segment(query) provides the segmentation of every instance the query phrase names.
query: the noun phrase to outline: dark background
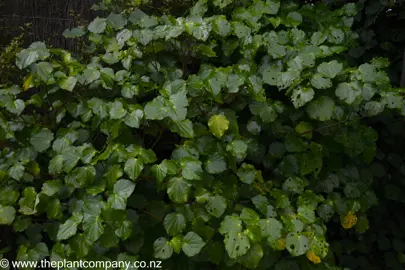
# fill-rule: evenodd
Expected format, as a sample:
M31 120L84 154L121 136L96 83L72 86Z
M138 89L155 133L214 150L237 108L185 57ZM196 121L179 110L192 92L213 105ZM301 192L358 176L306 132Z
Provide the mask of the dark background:
M26 46L35 41L44 41L51 46L74 50L73 41L66 39L61 35L66 28L71 28L87 22L91 20L97 14L89 8L97 1L95 0L0 0L0 47L5 46L10 42L13 37L23 32L27 33L24 37L24 45ZM29 28L25 24L30 24Z

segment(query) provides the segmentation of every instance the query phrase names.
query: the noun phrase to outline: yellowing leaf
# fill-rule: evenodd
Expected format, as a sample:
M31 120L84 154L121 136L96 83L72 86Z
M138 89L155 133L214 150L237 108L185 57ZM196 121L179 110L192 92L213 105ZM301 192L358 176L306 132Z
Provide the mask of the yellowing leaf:
M281 238L277 240L275 244L275 248L276 250L280 250L280 251L285 249L286 247L286 240L283 238Z
M306 256L308 259L309 260L315 264L317 264L321 262L321 261L320 257L316 255L313 251L312 251L311 250L307 252L306 255Z
M33 74L30 74L29 76L25 78L23 86L24 91L25 90L27 90L34 86L33 83Z
M356 225L357 221L358 220L356 215L353 211L349 211L346 216L342 217L341 220L341 224L344 229L349 229Z
M215 137L220 138L221 138L228 129L229 127L229 122L227 118L223 115L214 115L209 119L208 124L210 130Z

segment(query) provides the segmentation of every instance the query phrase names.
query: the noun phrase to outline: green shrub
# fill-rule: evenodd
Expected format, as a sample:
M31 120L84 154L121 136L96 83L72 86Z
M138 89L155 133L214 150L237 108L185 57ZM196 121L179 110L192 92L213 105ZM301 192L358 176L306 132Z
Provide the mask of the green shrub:
M18 82L18 78L16 74L19 74L19 70L15 65L15 61L16 55L21 49L22 42L24 34L20 34L22 35L13 38L9 45L4 48L0 48L0 86Z
M246 268L269 269L340 269L335 262L343 252L331 240L330 230L360 236L367 231L369 209L379 202L373 187L378 134L367 120L384 112L404 114L403 90L392 88L384 70L390 63L381 57L352 68L345 62L344 54L358 37L350 28L357 11L353 3L332 11L323 6L256 0L235 1L199 0L189 11L186 17L151 16L138 9L95 19L87 28L69 29L64 35L71 37L86 37L87 43L83 52L88 60L76 60L65 50L48 48L39 41L17 54L16 64L25 76L24 82L1 90L0 140L4 146L0 158L0 224L11 225L16 236L18 260L62 259L73 260L164 260L164 269Z

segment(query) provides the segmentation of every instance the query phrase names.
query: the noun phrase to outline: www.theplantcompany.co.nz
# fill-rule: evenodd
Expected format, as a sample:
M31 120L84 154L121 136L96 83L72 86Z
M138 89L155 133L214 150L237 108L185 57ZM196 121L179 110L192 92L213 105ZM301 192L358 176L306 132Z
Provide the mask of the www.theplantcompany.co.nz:
M73 269L71 268L84 269L88 268L91 269L124 269L126 270L134 268L143 269L160 269L163 267L161 265L162 261L85 261L81 260L75 261L69 261L65 259L64 260L56 261L43 260L37 261L10 261L4 258L0 260L0 268L19 269L29 268L38 269L42 268L65 269Z

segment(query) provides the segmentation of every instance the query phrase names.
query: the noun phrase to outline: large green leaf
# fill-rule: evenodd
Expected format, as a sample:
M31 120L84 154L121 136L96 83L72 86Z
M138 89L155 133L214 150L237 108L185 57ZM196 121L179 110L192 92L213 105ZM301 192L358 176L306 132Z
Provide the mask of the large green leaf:
M144 165L141 159L139 158L130 158L125 162L124 169L125 173L131 178L129 179L136 180L139 176L140 174L143 169Z
M274 241L280 238L281 237L282 229L283 227L281 222L274 218L269 218L267 219L262 219L259 221L259 225L263 237L268 237L269 242L274 243Z
M287 235L286 240L286 246L287 250L291 253L292 256L299 256L305 254L310 248L310 243L307 237L303 235L300 235L295 233L291 233Z
M243 222L247 225L249 226L253 226L257 225L258 221L259 221L260 217L255 211L249 208L245 207L240 214L240 217Z
M123 103L119 101L116 101L110 104L110 109L109 114L112 120L113 119L119 119L124 118L127 113L126 109L124 107Z
M326 89L332 87L332 81L328 78L327 78L322 75L318 73L317 74L313 74L315 75L311 78L311 82L312 86L318 89Z
M114 190L113 188L114 193L126 199L129 198L134 191L136 185L132 182L128 180L122 179L121 179L114 184Z
M191 257L197 255L205 245L206 244L200 236L194 232L191 231L186 234L183 241L182 249L185 254L189 257Z
M59 83L60 88L68 91L72 92L74 88L75 87L77 82L77 78L75 77L70 76L70 77L63 78Z
M78 225L82 222L83 215L75 213L72 217L67 220L62 224L59 225L57 233L57 240L65 240L71 237L76 234Z
M152 173L155 177L158 183L161 183L166 176L167 175L168 169L165 165L166 164L160 163L162 164L156 164L152 166L151 171Z
M329 97L325 96L323 96L315 100L310 102L307 107L307 112L310 117L317 120L322 121L330 120L332 117L335 108L335 104L333 100Z
M246 254L239 258L238 259L239 262L245 266L250 269L254 269L257 268L264 254L262 246L259 244L254 244L249 250Z
M112 13L107 17L107 21L110 26L116 29L122 29L127 23L127 21L125 17L120 14Z
M166 216L163 222L166 232L170 235L176 235L182 232L186 227L186 223L185 218L182 214L178 213L171 213L167 215Z
M239 178L243 183L250 184L256 179L257 172L253 165L249 164L243 163L241 167L238 169L237 174Z
M227 165L226 161L224 157L217 153L213 153L215 154L210 155L206 161L205 162L205 168L208 173L213 174L218 174L226 170L227 170Z
M42 152L46 150L50 147L51 143L54 138L54 134L48 129L46 128L42 128L31 135L30 142L35 149L40 152Z
M39 60L44 60L50 56L50 54L44 43L40 42L33 42L28 49L24 49L20 52L16 54L16 65L21 69L23 69L29 66L33 63Z
M167 239L163 237L161 237L156 240L153 245L154 253L154 257L160 259L164 260L169 258L171 257L173 253L173 249Z
M214 195L216 196L211 196L208 200L206 207L207 212L216 217L216 218L220 218L222 216L226 209L227 205L225 198L219 195Z
M337 87L335 91L336 96L340 98L342 100L349 104L353 103L357 98L361 96L361 90L357 84L349 83L340 83Z
M165 106L164 99L161 97L157 97L159 98L156 98L152 101L146 104L144 110L146 119L150 119L161 120L168 116L168 111L166 107Z
M318 73L319 73L327 77L332 79L336 77L342 70L343 69L343 65L337 61L335 60L332 61L327 63L325 62L319 65L317 68Z
M246 254L250 248L250 243L248 238L244 233L240 232L230 231L229 233L225 235L224 244L225 242L225 248L229 256L229 257L234 259L241 256Z
M105 18L100 18L98 17L95 19L89 24L88 29L91 32L97 34L103 33L106 28L107 23Z
M303 106L314 98L315 93L313 89L311 88L304 88L298 87L293 90L292 97L292 101L295 108L299 108Z
M0 224L3 225L11 225L15 218L16 211L14 207L10 206L6 206L0 205Z
M202 164L200 161L184 159L184 160L181 161L182 173L183 178L190 180L198 180L200 179L200 175L202 172Z
M98 240L103 233L104 232L104 228L102 220L99 216L91 216L84 219L83 226L84 232L86 236L90 241L94 242Z
M25 104L23 100L19 99L15 99L17 100L11 100L5 104L6 109L10 112L18 116L19 115L23 112L25 108Z
M231 232L235 232L238 233L242 231L242 221L239 216L234 215L230 216L229 215L225 216L223 221L221 222L220 227L218 231L222 234L224 235Z
M177 203L184 203L188 201L190 190L190 184L185 179L178 177L174 177L169 180L168 185L167 192L171 200Z

